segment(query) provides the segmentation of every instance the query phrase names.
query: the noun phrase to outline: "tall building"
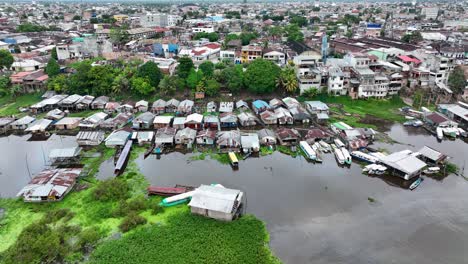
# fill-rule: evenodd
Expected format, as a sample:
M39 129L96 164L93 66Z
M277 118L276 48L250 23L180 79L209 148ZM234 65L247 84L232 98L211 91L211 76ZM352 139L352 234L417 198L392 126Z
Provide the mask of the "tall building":
M146 14L140 17L140 22L141 26L146 27L163 27L174 26L181 20L180 16L165 14Z
M421 14L424 15L427 20L436 20L438 16L439 8L437 7L424 7L426 8L422 8Z

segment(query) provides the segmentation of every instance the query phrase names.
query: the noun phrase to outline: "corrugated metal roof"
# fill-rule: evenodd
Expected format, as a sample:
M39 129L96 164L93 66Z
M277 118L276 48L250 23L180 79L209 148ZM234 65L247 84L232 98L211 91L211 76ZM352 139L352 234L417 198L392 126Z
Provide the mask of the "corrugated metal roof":
M227 213L232 213L237 197L241 194L240 190L231 189L215 186L201 185L196 191L193 195L189 206L199 208L205 209L213 211Z
M71 147L73 148L54 149L50 151L49 157L50 159L61 158L68 158L75 157L79 155L81 151L81 148L79 147Z

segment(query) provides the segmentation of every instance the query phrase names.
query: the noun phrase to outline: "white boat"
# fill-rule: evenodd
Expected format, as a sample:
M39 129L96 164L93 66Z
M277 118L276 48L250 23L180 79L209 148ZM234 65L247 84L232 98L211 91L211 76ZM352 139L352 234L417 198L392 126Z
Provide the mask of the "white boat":
M377 164L371 164L364 167L363 172L366 172L370 175L380 175L384 174L387 168L385 166Z
M344 147L342 147L341 150L342 153L346 164L351 165L352 160L348 150Z
M315 152L319 152L321 149L321 147L319 143L317 142L313 144L312 144L311 148L312 146L312 148Z
M324 141L319 141L320 145L321 145L324 152L331 152L331 146L327 143Z
M305 154L308 159L315 161L317 157L316 154L316 153L306 141L300 141L299 146L300 144L300 147Z
M366 162L370 163L374 163L380 160L376 157L360 151L352 151L350 154L352 157L353 158Z
M459 135L463 137L467 137L467 133L464 129L460 128L458 128L459 134Z
M343 155L343 154L340 149L335 146L334 144L330 145L332 146L336 159L340 165L343 165L345 163L345 159Z
M419 178L411 184L409 188L410 190L414 190L416 188L421 184L424 179L423 178Z
M335 145L339 148L341 148L345 146L345 145L342 141L338 139L334 139Z
M430 167L428 168L424 170L423 169L423 173L428 175L431 174L435 174L440 172L440 168L438 167Z
M437 127L436 130L437 134L437 138L440 140L444 139L443 138L443 129L441 127Z

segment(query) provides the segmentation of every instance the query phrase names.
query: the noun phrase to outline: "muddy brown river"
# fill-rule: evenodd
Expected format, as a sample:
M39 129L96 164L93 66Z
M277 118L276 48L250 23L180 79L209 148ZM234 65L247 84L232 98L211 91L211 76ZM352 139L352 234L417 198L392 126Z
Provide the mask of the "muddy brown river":
M325 154L323 164L308 163L301 157L293 158L277 152L272 155L240 161L239 170L234 171L227 165L208 159L201 161L190 161L191 154L185 155L177 152L162 156L158 161L153 155L146 159L142 156L136 161L142 172L153 185L172 186L176 184L193 185L216 183L243 190L246 195L246 210L266 222L271 238L271 246L275 254L286 263L405 263L446 264L468 263L468 181L461 176L451 175L441 180L427 178L415 191L408 191L399 180L392 177L370 177L362 174L360 165L353 163L350 168L338 167L332 154ZM54 136L46 142L28 142L26 137L11 136L7 138L0 138L0 193L4 196L12 196L29 180L28 167L33 175L45 166L44 158L52 148L75 146L74 137ZM417 150L426 144L446 154L461 168L468 162L468 144L460 140L437 142L436 138L421 129L408 128L394 124L387 133L395 140L403 144L391 144L378 143L373 146L393 151L407 149ZM98 178L106 178L112 171L112 163L102 165ZM27 167L25 161L26 153L28 158ZM376 202L370 202L367 198L372 198Z

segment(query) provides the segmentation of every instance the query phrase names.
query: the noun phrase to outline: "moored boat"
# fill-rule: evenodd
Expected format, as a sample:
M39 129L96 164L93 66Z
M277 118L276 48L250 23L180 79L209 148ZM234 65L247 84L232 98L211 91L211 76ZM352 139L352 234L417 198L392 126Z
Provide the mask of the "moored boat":
M370 175L380 175L384 174L387 168L385 166L377 164L372 164L365 166L363 170L361 171L366 172Z
M342 147L341 149L342 155L343 153L344 160L346 164L351 165L352 160L348 150L344 147Z
M148 194L151 195L156 195L163 196L167 197L184 193L188 191L187 188L181 187L163 187L153 186L149 186L147 189Z
M161 206L168 207L184 203L190 201L190 200L192 196L195 192L196 190L188 192L187 192L176 195L169 197L166 198L161 201L159 205Z
M234 152L230 152L229 151L228 156L230 160L230 163L232 167L237 168L239 164L236 154Z
M344 147L346 145L339 139L334 139L334 142L337 147L340 148Z
M437 139L442 140L443 138L443 129L441 127L437 127L436 130L437 135Z
M376 157L360 151L352 151L350 154L352 157L358 160L370 163L374 163L378 161L379 159Z
M317 155L316 153L310 145L305 141L300 141L300 143L299 144L301 149L304 153L307 159L314 161L317 159Z
M427 175L439 173L440 172L440 168L438 167L430 167L428 168L424 170L423 169L423 173Z
M409 188L410 190L414 190L415 189L422 183L423 179L424 178L419 178L411 184Z
M345 159L343 155L343 154L339 148L337 148L334 144L330 145L332 146L335 156L336 159L339 164L342 165L345 163Z
M331 152L331 150L332 150L330 145L324 141L322 140L323 141L319 141L320 146L321 145L324 152Z

